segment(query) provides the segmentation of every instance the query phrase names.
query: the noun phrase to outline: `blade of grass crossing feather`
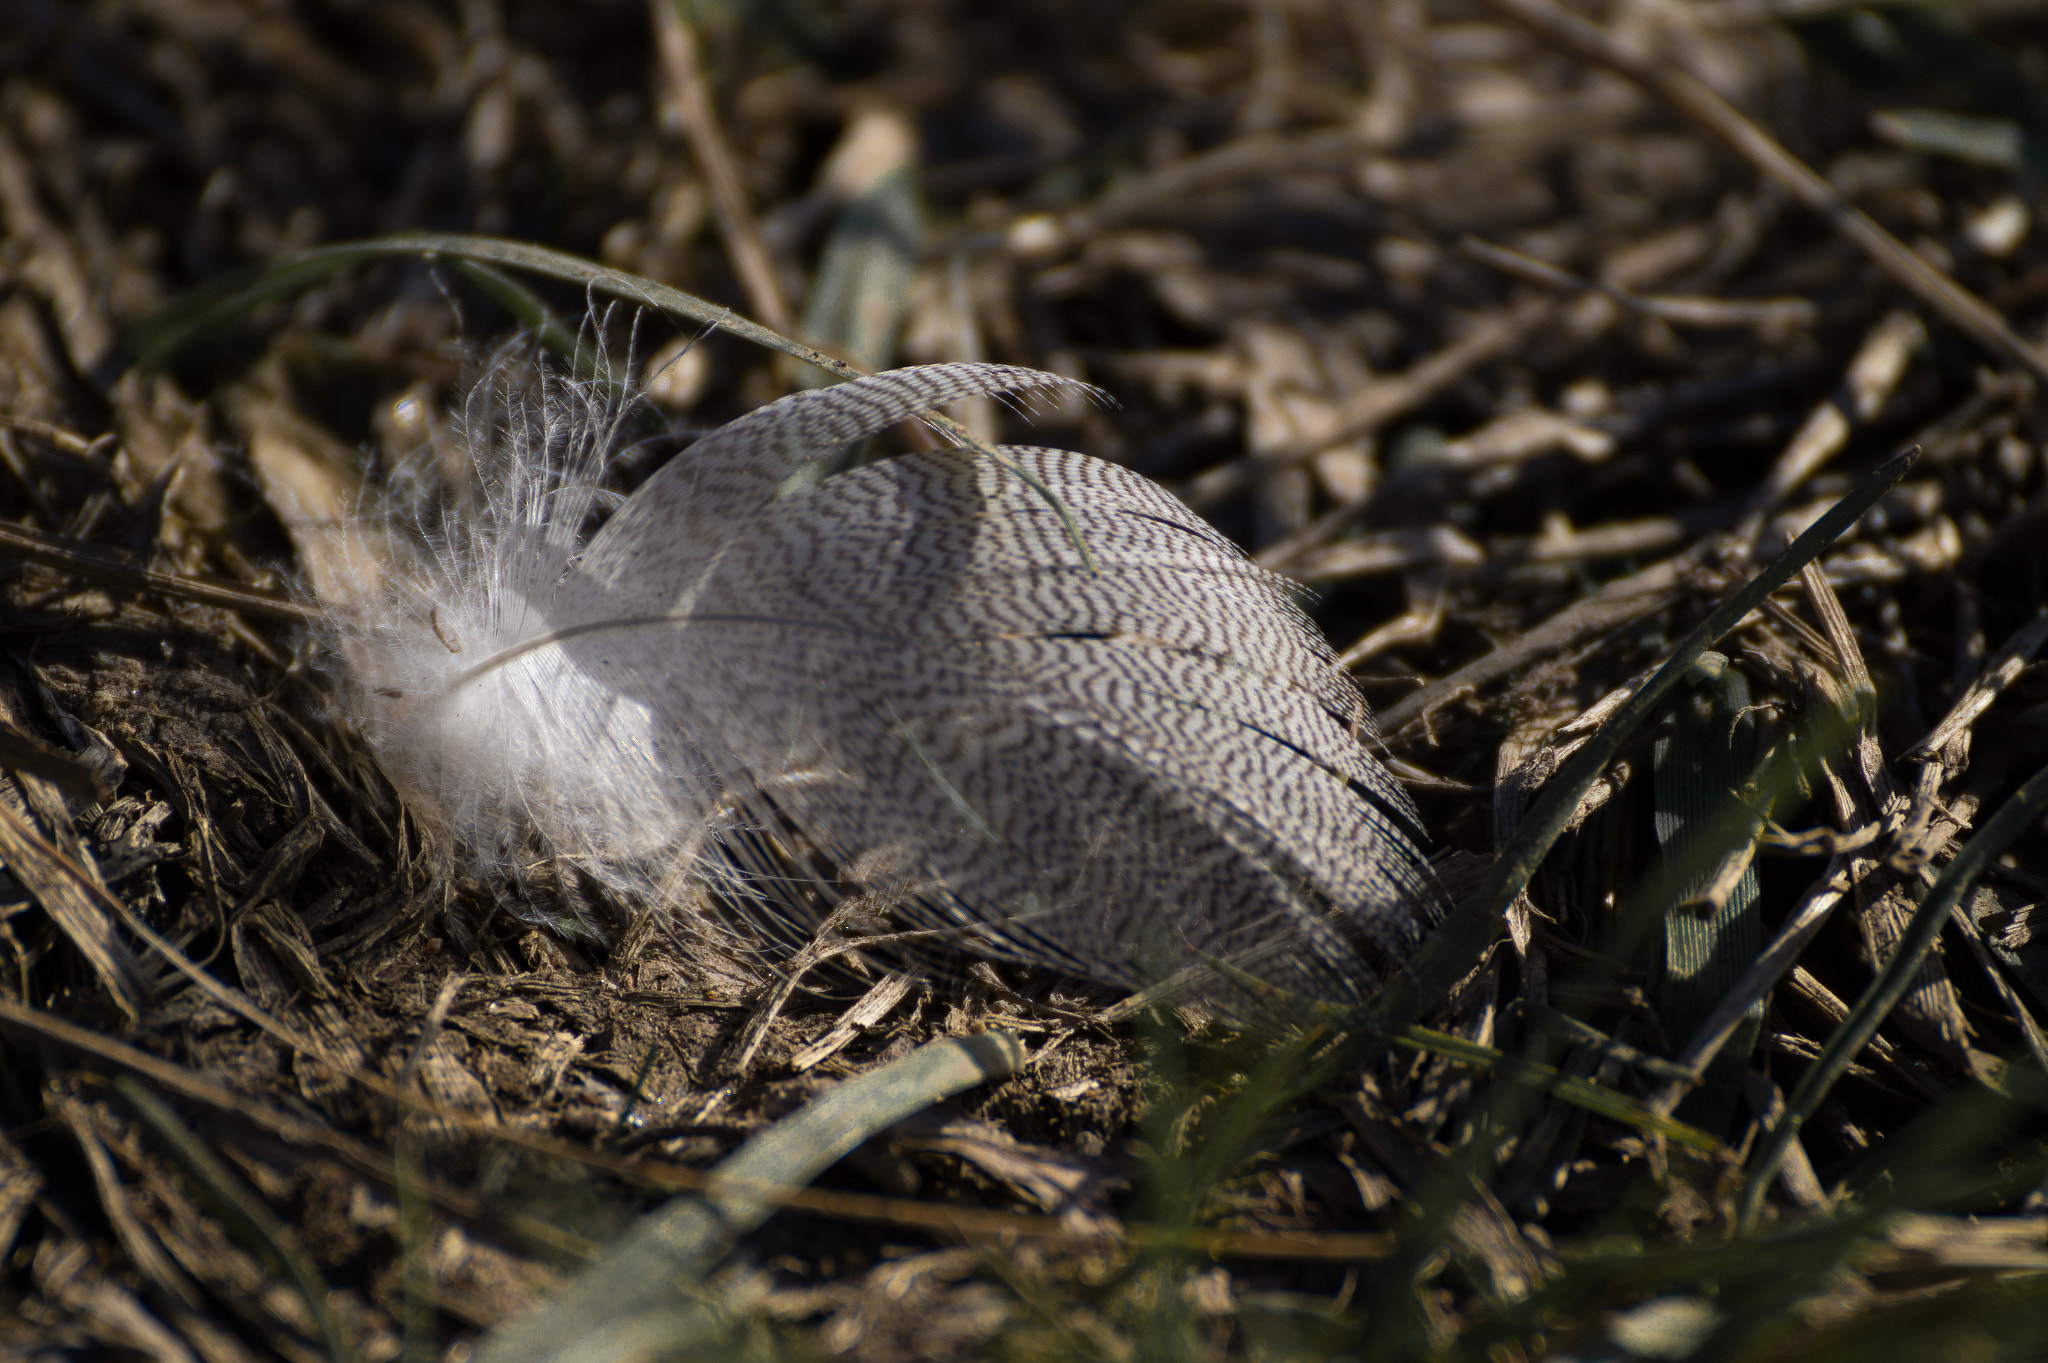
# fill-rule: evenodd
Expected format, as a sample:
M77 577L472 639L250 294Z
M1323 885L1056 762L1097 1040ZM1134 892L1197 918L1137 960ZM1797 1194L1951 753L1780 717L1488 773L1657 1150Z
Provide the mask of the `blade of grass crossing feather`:
M187 292L123 334L123 347L144 365L161 366L206 332L238 319L265 303L291 297L353 266L393 257L438 257L524 270L707 325L844 378L862 377L859 369L692 294L559 251L520 242L466 234L416 232L316 248L254 270L240 272ZM940 413L925 413L922 418L972 454L987 458L1026 484L1054 511L1090 575L1099 575L1099 566L1064 499L1016 462Z
M111 1081L116 1093L156 1139L162 1150L181 1168L203 1198L239 1240L297 1290L327 1347L329 1357L339 1363L350 1363L359 1356L352 1338L329 1304L329 1288L292 1232L272 1214L262 1200L163 1102L140 1081L124 1073Z
M564 324L537 294L497 267L475 261L459 259L454 262L454 269L507 311L540 342L541 346L562 360L577 378L595 381L615 389L621 380L596 346L584 343L577 333Z
M1659 709L1690 671L1695 661L1761 602L1851 526L1913 467L1921 451L1915 446L1891 457L1866 477L1688 635L1664 666L1603 725L1599 733L1562 766L1495 862L1484 882L1430 933L1408 971L1391 982L1372 1011L1380 1031L1398 1031L1418 1018L1429 1000L1440 997L1463 975L1500 928L1505 913L1567 826L1581 798L1637 728Z
M711 326L846 378L861 376L853 366L785 337L721 306L659 282L624 273L572 255L526 243L469 234L413 232L314 248L263 267L237 272L187 292L124 333L124 347L142 364L160 366L206 330L239 318L260 305L292 296L348 268L390 258L439 256L511 268L555 279Z
M762 1194L807 1184L867 1139L925 1108L985 1081L1005 1079L1024 1064L1023 1045L1010 1034L991 1032L939 1041L836 1088L750 1140L714 1170L717 1180L704 1197L682 1197L641 1219L612 1249L545 1306L490 1333L477 1351L479 1363L595 1363L658 1356L701 1326L705 1308L683 1295L739 1236L761 1224L774 1210Z
M1897 949L1845 1018L1788 1099L1785 1115L1755 1156L1748 1171L1741 1216L1743 1226L1753 1225L1770 1182L1792 1141L1837 1080L1912 986L1916 972L1949 916L1978 875L2048 809L2048 766L2038 771L1961 848L1926 895L1900 939Z

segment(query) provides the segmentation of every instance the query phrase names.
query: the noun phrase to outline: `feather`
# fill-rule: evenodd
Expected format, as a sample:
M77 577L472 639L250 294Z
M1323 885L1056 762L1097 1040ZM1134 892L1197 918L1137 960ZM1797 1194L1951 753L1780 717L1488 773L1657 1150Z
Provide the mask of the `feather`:
M1040 393L1071 381L1022 368L955 364L900 370L786 397L704 436L620 503L600 490L619 424L618 403L554 373L487 383L460 425L475 492L419 509L400 533L388 507L362 520L332 633L349 666L348 707L411 807L449 829L483 867L556 857L621 894L675 903L693 883L786 940L813 928L834 905L862 895L901 927L951 932L966 949L1135 987L1218 959L1287 990L1345 1001L1369 994L1411 951L1439 902L1415 808L1368 748L1377 738L1367 706L1289 592L1164 490L1127 470L1072 452L1008 446L1001 452L1043 486L955 450L905 455L819 480L821 462L845 445L914 414L967 396Z

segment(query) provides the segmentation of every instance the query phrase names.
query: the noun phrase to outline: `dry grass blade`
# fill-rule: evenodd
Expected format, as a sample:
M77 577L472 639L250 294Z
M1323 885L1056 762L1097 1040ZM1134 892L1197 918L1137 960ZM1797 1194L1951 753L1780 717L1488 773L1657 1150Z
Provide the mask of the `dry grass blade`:
M1584 279L1525 254L1472 236L1459 242L1462 254L1526 280L1553 288L1598 294L1634 311L1669 322L1696 327L1800 327L1813 325L1819 311L1814 303L1805 299L1726 300L1700 297L1638 294L1603 282Z
M1611 33L1545 0L1485 0L1497 12L1578 57L1603 65L1653 90L1721 140L1858 247L1896 283L1996 357L2026 369L2039 378L2048 378L2048 356L2019 336L1999 312L1917 254L1848 201L1836 189L1696 77L1667 62L1647 56L1617 40Z
M1898 384L1913 350L1925 341L1924 326L1908 312L1891 312L1871 330L1848 367L1841 391L1817 406L1781 454L1750 501L1748 535L1753 540L1763 527L1763 518L1843 447L1856 426L1870 422Z
M111 442L105 435L93 441L54 423L15 413L0 413L0 427L32 434L49 441L58 448L68 453L83 456L93 454Z
M140 1018L154 984L131 948L114 931L115 914L107 912L112 902L103 887L34 828L9 799L0 798L0 863L53 920L90 965L111 1001L131 1022Z
M918 976L900 971L888 971L833 1025L825 1035L796 1053L790 1059L790 1068L800 1072L815 1066L843 1049L865 1029L875 1026L923 982Z
M111 797L114 790L103 771L22 731L0 717L0 769L27 773L48 782L65 796L85 802L102 801Z
M1380 711L1379 721L1384 733L1394 734L1427 717L1430 712L1509 673L1567 649L1584 640L1615 631L1666 606L1700 556L1690 553L1654 565L1606 584L1510 642L1432 682Z
M262 618L309 624L320 613L308 605L266 591L222 579L159 572L126 564L97 548L22 526L0 524L0 555L46 567L125 590L156 593L166 597L238 611Z
M1234 179L1264 175L1278 169L1340 163L1357 154L1362 142L1358 133L1347 127L1291 135L1257 134L1236 138L1214 149L1117 183L1092 204L1057 215L1030 215L1008 225L1010 241L1035 256L1059 252L1203 188Z
M1474 369L1510 351L1550 318L1555 306L1548 300L1531 298L1480 324L1456 341L1400 374L1377 382L1346 404L1331 431L1312 440L1301 440L1206 472L1179 490L1181 499L1198 511L1209 509L1255 484L1269 469L1299 463L1328 448L1365 435L1429 402ZM1261 566L1277 567L1329 538L1358 515L1366 501L1333 509L1295 535L1260 552Z
M1901 762L1922 761L1940 752L1969 728L2016 678L2048 638L2048 612L2021 627L1994 656L1987 660L1982 670L1938 724L1929 733L1898 755Z
M788 333L793 319L710 96L702 64L699 38L685 12L688 0L649 0L661 63L679 107L685 134L707 181L729 255L753 311L773 330Z

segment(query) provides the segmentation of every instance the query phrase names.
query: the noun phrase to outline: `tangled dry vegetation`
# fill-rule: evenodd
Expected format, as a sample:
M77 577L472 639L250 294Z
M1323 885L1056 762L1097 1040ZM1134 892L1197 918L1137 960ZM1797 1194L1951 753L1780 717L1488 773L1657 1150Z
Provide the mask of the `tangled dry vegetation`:
M1792 1142L1752 1225L1740 1222L1763 1133L1904 933L1925 885L2048 756L2048 467L2041 405L2048 241L2034 222L2048 149L2048 32L2026 0L1854 11L1826 0L1620 0L1578 28L1539 0L707 1L680 19L659 0L19 0L0 31L0 873L0 1356L205 1360L446 1357L551 1289L643 1208L815 1095L935 1037L997 1027L1023 1036L1035 1062L873 1140L745 1244L704 1288L725 1350L861 1357L1836 1357L2036 1357L2048 1344L2048 1209L2040 1200L2048 950L2033 938L2048 865L2038 814L1960 904L1905 996ZM1700 1010L1655 928L1659 751L1646 736L1611 765L1438 1023L1619 1096L1598 1115L1552 1086L1406 1049L1315 1070L1316 1036L1274 1039L1009 968L795 995L764 1030L747 1028L769 980L676 944L623 905L610 943L541 931L497 887L461 882L336 719L296 604L309 528L333 520L371 463L419 448L485 345L585 301L450 260L387 258L267 283L260 308L179 335L137 328L182 289L318 245L422 227L540 242L692 291L862 364L990 358L1087 377L1118 405L959 415L980 432L1087 450L1165 482L1276 570L1305 583L1443 845L1448 882L1472 884L1611 697L1895 446L1925 449L1907 480L1718 646L1748 682L1759 748L1804 755L1721 890L1783 954L1765 1004L1680 1115L1715 1138L1704 1152L1656 1133ZM636 333L653 403L684 433L740 413L799 381L787 360L647 316Z

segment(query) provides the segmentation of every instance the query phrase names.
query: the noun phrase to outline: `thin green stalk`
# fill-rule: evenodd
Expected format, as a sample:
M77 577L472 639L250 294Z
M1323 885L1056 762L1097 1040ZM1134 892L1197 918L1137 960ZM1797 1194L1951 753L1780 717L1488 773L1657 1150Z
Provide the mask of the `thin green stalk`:
M1639 1100L1606 1088L1590 1080L1573 1077L1552 1066L1419 1026L1412 1026L1394 1042L1399 1045L1444 1057L1477 1069L1493 1072L1500 1080L1556 1098L1606 1120L1654 1134L1708 1155L1721 1148L1721 1142L1708 1132L1656 1112Z
M502 270L482 262L458 259L454 264L457 271L512 314L519 324L533 333L543 347L564 362L578 378L592 380L609 388L617 388L622 380L595 345L585 345L575 331L562 322L539 295Z
M393 1163L393 1186L396 1205L401 1277L402 1363L430 1363L435 1358L438 1310L431 1257L432 1207L426 1191L427 1181L424 1134L415 1126L401 1128L396 1139Z
M1818 1105L1909 990L1921 964L1957 904L1981 872L2048 809L2048 765L2037 771L1955 855L1916 911L1891 958L1856 1003L1788 1099L1785 1115L1750 1164L1740 1221L1745 1230L1755 1223L1768 1187L1790 1145Z
M1921 453L1917 446L1898 453L1874 470L1688 635L1662 668L1604 724L1598 734L1566 762L1517 829L1514 839L1495 862L1485 881L1430 934L1408 972L1389 983L1374 1008L1376 1030L1397 1034L1419 1018L1429 1000L1444 996L1500 930L1506 912L1568 825L1582 797L1643 721L1655 714L1702 654L1845 531L1912 468Z
M1413 1023L1398 1033L1377 1033L1368 1019L1365 1034L1381 1042L1439 1056L1496 1075L1501 1081L1541 1092L1617 1124L1628 1125L1709 1154L1722 1144L1715 1137L1635 1099L1543 1064ZM1261 1112L1281 1108L1326 1085L1338 1072L1360 1063L1353 1048L1339 1044L1311 1061L1311 1053L1328 1038L1319 1025L1305 1039L1289 1044L1294 1057L1285 1065L1262 1068L1261 1077L1278 1076ZM1220 960L1205 962L1228 982L1256 995L1278 1015L1337 1028L1358 1027L1360 1018L1353 1009L1289 994ZM1588 1026L1583 1029L1609 1047L1617 1045Z
M234 1236L295 1287L326 1344L329 1357L337 1363L351 1363L359 1356L353 1339L330 1305L328 1286L295 1234L274 1216L265 1202L184 1123L171 1108L132 1075L122 1074L112 1080L112 1089L149 1130L162 1150L178 1165Z

